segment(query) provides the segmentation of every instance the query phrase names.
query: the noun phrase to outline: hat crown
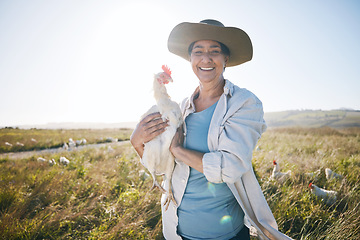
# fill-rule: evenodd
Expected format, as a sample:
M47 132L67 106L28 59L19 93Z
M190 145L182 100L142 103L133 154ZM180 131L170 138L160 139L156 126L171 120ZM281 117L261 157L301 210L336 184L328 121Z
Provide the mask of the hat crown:
M211 25L222 27L225 27L222 23L216 20L212 19L206 19L199 22L201 23Z

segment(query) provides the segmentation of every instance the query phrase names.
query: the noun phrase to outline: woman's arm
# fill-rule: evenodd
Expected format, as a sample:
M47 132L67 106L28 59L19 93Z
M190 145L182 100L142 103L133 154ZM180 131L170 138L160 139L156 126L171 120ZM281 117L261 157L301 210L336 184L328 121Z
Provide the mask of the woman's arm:
M220 126L220 131L219 135L214 135L210 136L210 141L213 141L216 145L216 149L204 155L203 160L203 164L204 174L210 182L218 183L220 182L233 183L238 180L241 176L252 168L252 153L261 135L266 130L266 125L263 119L263 111L261 102L255 97L251 97L244 98L243 101L235 101L238 99L233 99L234 103L234 107L228 111Z
M196 151L187 149L183 147L184 137L183 128L179 127L174 137L170 146L170 150L176 159L180 160L180 161L202 173L203 173L203 167L202 160L204 153L203 153Z
M148 115L142 120L138 123L132 134L130 138L130 141L136 151L140 157L141 158L142 158L144 150L144 143L151 141L151 140L165 131L167 126L168 126L168 121L163 121L160 113L156 112Z

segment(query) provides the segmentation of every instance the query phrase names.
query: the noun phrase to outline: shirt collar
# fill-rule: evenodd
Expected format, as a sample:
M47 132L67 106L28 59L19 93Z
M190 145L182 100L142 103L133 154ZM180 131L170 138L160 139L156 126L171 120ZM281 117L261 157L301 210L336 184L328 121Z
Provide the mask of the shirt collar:
M233 95L234 87L234 86L229 80L225 79L224 94L227 95L231 97Z
M224 94L230 97L232 97L234 89L234 85L229 80L225 79L224 92ZM193 108L194 110L194 103L193 101L195 96L198 94L199 90L199 86L198 86L193 93L190 98L189 101L187 101L186 109L190 109Z

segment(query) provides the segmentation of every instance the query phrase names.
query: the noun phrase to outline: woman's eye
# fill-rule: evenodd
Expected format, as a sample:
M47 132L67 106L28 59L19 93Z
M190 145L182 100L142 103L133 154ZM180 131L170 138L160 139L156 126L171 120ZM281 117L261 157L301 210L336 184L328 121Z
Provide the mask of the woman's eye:
M196 56L201 56L207 53L212 56L216 56L222 53L221 52L220 50L214 50L207 52L199 50L200 51L195 51L191 53L194 54Z
M203 54L203 52L201 51L196 51L192 53L194 56L202 56Z

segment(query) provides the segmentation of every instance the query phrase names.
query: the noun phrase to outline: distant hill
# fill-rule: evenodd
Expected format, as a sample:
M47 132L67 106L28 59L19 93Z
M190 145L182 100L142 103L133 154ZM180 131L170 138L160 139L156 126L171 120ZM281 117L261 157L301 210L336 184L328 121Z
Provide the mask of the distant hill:
M328 111L316 110L297 110L277 112L266 112L264 118L267 123L268 127L292 127L296 126L303 127L310 127L314 128L319 127L346 128L344 127L360 127L360 111L352 110L341 109L339 110L332 110Z
M135 127L137 123L135 122L129 122L109 123L100 123L82 122L84 123L78 122L61 122L57 123L38 124L30 125L26 125L14 126L23 129L37 128L38 129L98 129L117 128L135 128Z
M293 110L277 112L266 112L264 117L268 127L312 127L310 128L323 127L341 128L350 127L360 127L360 111L358 110L338 109L340 110L321 111L323 110ZM94 129L117 128L135 128L136 122L103 123L95 123L66 122L62 123L52 123L33 125L11 126L14 127L18 127L22 129L28 129L32 128L43 129Z

